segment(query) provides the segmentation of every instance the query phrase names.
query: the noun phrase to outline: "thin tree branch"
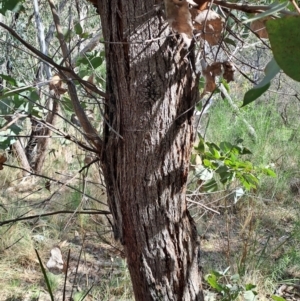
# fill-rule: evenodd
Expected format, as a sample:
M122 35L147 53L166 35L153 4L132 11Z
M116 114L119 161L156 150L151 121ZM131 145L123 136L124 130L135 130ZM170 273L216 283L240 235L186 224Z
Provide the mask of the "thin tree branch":
M299 15L300 13L300 9L295 0L290 0L293 5L298 13Z
M0 26L7 30L10 34L14 37L28 49L33 53L46 62L57 69L59 71L63 71L70 75L70 78L66 78L67 81L74 80L76 80L88 89L96 93L102 97L107 98L107 94L99 90L96 86L89 82L81 78L70 68L65 67L56 63L48 56L44 54L33 46L20 37L14 30L5 24L1 22L0 21Z
M15 123L21 118L27 117L29 115L16 114L13 119L6 124L6 125L1 128L0 127L0 132L3 131L7 130L11 125Z
M58 184L63 185L79 193L84 195L88 198L97 202L103 205L108 206L107 204L83 192L75 187L72 186L68 184L62 182L58 180L54 179L50 177L35 173L26 169L21 167L4 163L1 165L6 166L12 168L19 169L29 173L32 176L34 176L46 179ZM86 166L80 170L81 171L83 171L84 170Z
M260 5L249 5L245 4L233 3L227 1L221 0L214 0L214 4L217 5L227 8L231 9L236 10L242 11L248 13L261 13L266 11L272 8L272 6ZM290 11L284 10L280 11L280 13L287 15L297 15L299 14Z
M7 220L0 222L0 226L6 225L6 224L18 222L24 220L28 220L47 216L51 216L61 214L80 214L107 215L111 214L111 212L109 211L104 210L90 211L75 211L77 212L66 210L61 210L63 211L58 211L47 213L29 216L23 217L21 217L14 219Z
M89 120L82 107L78 98L77 91L75 86L73 82L67 80L67 84L69 93L75 113L78 118L81 125L85 132L86 137L89 142L96 147L99 152L101 152L103 143L96 130L92 125ZM69 54L68 48L66 43L64 37L60 23L60 19L54 4L52 0L47 0L50 6L58 37L63 55L63 60L65 60L66 67L71 70L71 60ZM63 78L70 75L67 73L65 74L62 72L60 73Z

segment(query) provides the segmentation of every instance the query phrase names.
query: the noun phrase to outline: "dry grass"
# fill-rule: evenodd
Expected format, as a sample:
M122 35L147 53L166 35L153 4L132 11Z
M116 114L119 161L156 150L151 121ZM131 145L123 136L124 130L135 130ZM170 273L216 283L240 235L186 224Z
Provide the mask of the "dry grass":
M40 300L50 300L47 291L44 279L34 250L37 249L44 264L48 261L52 247L60 245L65 261L69 248L72 252L68 272L67 298L71 293L72 283L77 283L72 294L76 301L93 285L93 289L90 293L87 300L111 300L115 296L117 300L128 300L132 295L132 291L128 272L121 258L122 252L122 247L113 243L112 235L107 219L96 213L88 215L62 214L32 219L0 226L0 262L1 278L0 289L1 293L0 300L14 300L14 298L31 301L36 297L40 296ZM84 166L83 160L85 153L73 146L62 147L55 142L55 158L51 153L45 164L43 174L53 179L50 186L50 191L45 188L46 179L31 177L23 180L20 172L5 167L1 172L0 186L3 188L0 192L0 221L15 219L22 216L29 216L62 210L80 211L85 210L107 210L105 190L96 165L91 166L88 171L84 171L84 177L76 171ZM64 278L62 272L57 275L49 272L56 300L61 300ZM84 193L77 192L65 185L58 184L55 179L77 188ZM14 165L18 164L14 158L10 157L8 163ZM93 200L85 195L89 195L100 202ZM74 278L77 273L77 278L74 282Z

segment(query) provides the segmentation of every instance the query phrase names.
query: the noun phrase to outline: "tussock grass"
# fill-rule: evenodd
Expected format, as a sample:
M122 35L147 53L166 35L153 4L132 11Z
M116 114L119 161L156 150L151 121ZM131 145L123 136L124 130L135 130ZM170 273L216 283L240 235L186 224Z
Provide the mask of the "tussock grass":
M212 270L225 270L229 265L231 274L240 273L242 284L251 283L256 285L261 300L266 300L266 295L271 295L278 282L287 279L295 279L300 277L300 248L299 221L300 195L292 193L290 187L291 178L299 177L300 148L299 139L300 119L299 121L300 107L298 101L287 99L275 98L273 93L271 101L266 94L265 99L241 109L241 115L237 117L232 111L226 100L219 100L213 107L209 116L206 120L208 124L206 135L207 140L217 143L225 140L234 144L240 137L244 140L243 145L250 149L253 153L246 158L257 165L271 167L277 174L277 178L260 177L260 185L257 190L248 192L235 204L228 196L228 189L217 193L202 195L201 199L203 204L212 209L220 212L220 215L201 209L192 209L196 216L202 216L198 221L198 230L202 237L203 262L204 274ZM241 118L246 119L254 128L257 134L256 142L249 136ZM289 121L283 120L282 113L285 113ZM233 183L234 188L237 183Z

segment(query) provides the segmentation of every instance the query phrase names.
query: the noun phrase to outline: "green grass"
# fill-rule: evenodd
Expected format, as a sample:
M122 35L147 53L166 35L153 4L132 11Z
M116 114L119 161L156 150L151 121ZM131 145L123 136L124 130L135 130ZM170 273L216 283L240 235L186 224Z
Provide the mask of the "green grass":
M211 227L207 224L211 218L204 215L202 219L207 233L213 237L219 237L220 231L224 232L221 236L224 244L219 252L221 260L216 260L214 264L208 263L207 267L218 269L224 269L230 264L232 273L239 272L244 280L258 285L263 293L267 293L276 286L277 282L283 279L300 277L300 237L299 232L300 215L299 196L292 194L290 190L290 180L296 177L300 177L299 165L300 159L300 137L298 133L300 128L300 107L298 102L287 99L285 105L289 122L285 122L281 116L283 104L280 98L271 100L265 99L240 109L240 115L236 116L232 111L226 100L219 100L210 111L209 123L206 135L207 140L217 143L227 141L233 144L239 139L243 139L243 145L250 149L252 153L247 159L259 166L267 166L276 172L277 178L261 176L259 188L249 192L236 204L227 209L222 209L222 201L215 202L228 192L202 196L202 201L212 208L221 212L221 216L214 216L214 224L220 225ZM257 135L256 141L248 134L247 129L242 119L247 120L249 124L253 126ZM204 241L203 250L209 243ZM251 214L251 223L247 220ZM204 264L204 271L208 271ZM237 243L237 249L233 246ZM210 248L215 249L213 244ZM203 210L199 212L203 215ZM284 237L288 237L287 241Z

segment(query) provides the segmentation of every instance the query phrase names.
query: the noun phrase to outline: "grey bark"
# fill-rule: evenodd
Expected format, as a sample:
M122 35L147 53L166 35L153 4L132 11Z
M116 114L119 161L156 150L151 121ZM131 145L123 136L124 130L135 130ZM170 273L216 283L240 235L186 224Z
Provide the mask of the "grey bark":
M110 208L113 214L115 223L115 236L120 239L124 246L136 300L142 301L173 300L203 300L201 284L201 272L199 266L199 245L196 228L187 210L186 191L190 153L194 139L193 116L193 107L198 98L198 80L199 74L195 73L194 53L183 48L177 38L167 37L168 33L165 22L154 8L155 1L129 0L125 1L115 0L101 1L100 12L104 39L106 43L107 81L107 99L105 107L107 120L113 131L105 124L102 158L102 168L105 178Z
M22 146L19 140L18 140L12 145L12 149L20 164L22 168L26 169L24 170L22 171L22 175L25 177L30 175L30 173L26 171L25 170L26 170L30 171L31 169L23 147Z
M49 149L50 139L46 137L51 136L51 130L47 127L44 124L44 127L40 130L41 136L46 136L44 137L39 139L38 142L36 154L36 159L34 169L36 173L41 173L44 162L47 155L47 150ZM58 117L59 106L58 99L59 95L55 95L55 92L52 96L51 102L47 103L52 107L48 106L49 111L48 111L46 119L46 123L50 124L54 126Z

